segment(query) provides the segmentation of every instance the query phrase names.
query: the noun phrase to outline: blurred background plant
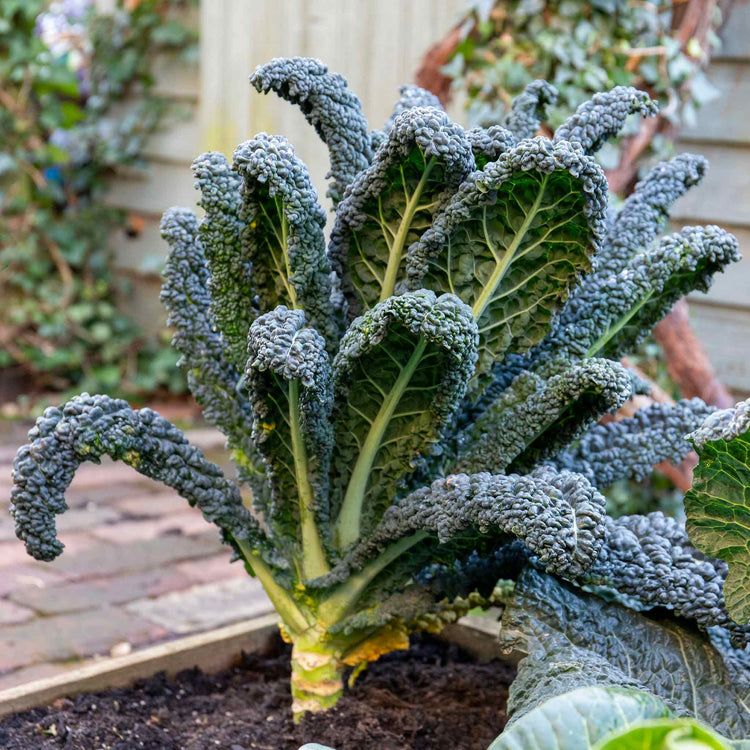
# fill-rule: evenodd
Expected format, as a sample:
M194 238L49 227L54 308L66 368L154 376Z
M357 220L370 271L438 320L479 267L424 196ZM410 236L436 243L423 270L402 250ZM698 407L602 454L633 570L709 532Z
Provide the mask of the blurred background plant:
M632 190L642 170L674 153L674 141L682 127L694 125L697 109L718 96L704 72L712 53L719 47L718 30L731 11L734 0L469 0L466 13L447 35L426 52L415 81L437 95L445 105L455 97L465 108L469 124L485 126L502 121L512 101L532 81L541 77L553 83L560 93L556 105L548 107L543 129L548 135L583 102L598 92L627 84L647 91L661 106L657 118L633 118L621 137L612 141L596 155L607 174L611 191L625 198ZM654 383L650 399L662 401L695 396L725 408L735 401L720 381L690 323L684 299L654 330L654 337L644 342L629 363ZM691 455L678 468L665 464L643 482L622 481L607 491L608 509L614 516L660 509L672 515L680 514L682 491L689 487L695 457ZM629 409L647 405L643 400Z
M89 0L0 0L0 229L0 396L67 390L116 393L136 398L160 392L180 393L184 388L166 332L147 337L117 305L118 296L128 294L127 285L113 274L112 233L127 226L126 213L105 204L108 182L118 168L140 164L146 139L181 113L154 92L153 62L155 55L166 52L189 59L197 55L197 34L178 20L175 12L197 0L129 0L107 13L98 11Z
M444 102L457 93L464 100L470 124L486 126L501 120L511 102L529 82L541 77L553 83L560 93L556 106L549 108L546 126L553 131L576 107L596 93L622 84L645 90L660 103L660 116L643 121L636 117L627 131L598 155L614 193L628 193L640 168L671 155L673 137L681 126L694 124L696 109L718 96L703 72L710 55L719 45L717 30L731 8L732 0L487 0L469 0L467 12L450 34L430 51L417 78L419 84L438 94Z

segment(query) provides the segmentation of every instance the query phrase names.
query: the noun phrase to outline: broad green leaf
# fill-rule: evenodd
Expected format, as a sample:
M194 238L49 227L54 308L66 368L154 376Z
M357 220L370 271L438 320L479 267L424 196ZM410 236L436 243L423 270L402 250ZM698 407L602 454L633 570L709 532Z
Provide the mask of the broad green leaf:
M590 259L603 233L607 186L603 172L593 160L566 144L554 144L541 137L516 146L467 180L419 242L410 249L407 262L408 287L453 293L471 307L480 331L479 374L487 372L493 364L513 352L525 352L544 337L558 308L562 305L578 275L590 268Z
M750 682L737 671L730 671L721 652L714 647L710 639L684 622L665 616L654 618L581 591L528 568L521 575L503 613L500 639L505 648L516 648L531 655L520 664L518 676L511 689L509 709L512 713L523 713L544 700L579 687L604 686L622 686L647 691L662 699L677 715L692 715L730 737L741 738L750 735Z
M605 414L615 411L633 395L630 375L619 363L606 360L591 360L546 380L538 377L532 372L522 374L486 410L475 422L471 432L465 437L469 449L460 457L456 470L469 473L481 471L502 472L511 464L511 470L533 466L571 443L589 426Z
M750 622L750 400L739 403L735 408L719 411L709 416L701 427L689 436L698 452L700 460L693 473L693 486L684 499L687 518L687 530L693 544L705 554L727 561L729 573L724 584L724 596L729 613L735 621L742 624Z
M638 722L628 727L616 730L601 739L592 750L739 750L745 743L735 743L713 731L708 727L694 720L685 718L665 718Z
M334 423L336 451L334 457L333 508L338 511L336 534L339 546L345 547L358 540L362 526L372 527L396 496L399 481L416 467L419 456L427 452L459 405L476 362L476 326L470 310L451 294L437 297L431 292L423 291L390 298L353 322L343 339L333 365L336 411Z
M326 253L324 235L325 213L319 203L307 169L284 137L261 134L235 149L233 167L243 180L240 217L244 222L241 237L242 253L252 264L252 282L261 315L281 306L304 310L307 324L315 328L328 341L329 351L333 350L337 334L330 303L331 291L330 267ZM246 304L250 307L254 301L247 299Z
M331 370L324 339L315 330L305 327L304 312L281 307L271 313L259 317L251 326L248 339L248 364L245 383L253 410L255 439L260 453L264 456L273 491L270 507L261 508L265 520L273 529L280 545L289 553L299 541L303 550L304 564L303 577L316 577L328 571L318 529L325 529L328 516L327 498L329 461L332 447L329 417L331 408Z
M420 238L440 208L474 167L472 149L462 129L450 120L443 111L432 108L409 108L396 117L386 139L378 149L370 167L359 174L351 185L346 197L339 205L329 248L331 259L342 280L352 314L358 314L393 295L405 275L405 258L409 246Z
M584 687L565 693L543 703L513 723L508 725L503 733L490 745L489 750L592 750L599 739L616 729L644 719L668 717L672 714L663 701L650 694L634 690L614 687Z

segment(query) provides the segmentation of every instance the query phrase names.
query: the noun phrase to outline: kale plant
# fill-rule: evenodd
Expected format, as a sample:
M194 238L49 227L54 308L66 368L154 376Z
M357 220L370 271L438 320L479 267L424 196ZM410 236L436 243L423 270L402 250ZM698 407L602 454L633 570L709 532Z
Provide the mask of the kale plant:
M533 135L552 87L542 81L531 85L501 126L463 131L426 92L408 86L383 129L371 132L345 80L314 59L275 59L252 74L251 84L297 104L331 150L330 197L336 210L327 250L324 235L325 215L305 167L284 137L261 134L237 147L232 164L220 153L203 154L193 165L204 218L185 208L167 211L161 228L170 248L162 294L189 385L209 420L224 432L238 468L236 481L225 477L174 427L149 409L134 411L123 401L85 394L42 416L16 459L12 500L18 535L37 559L50 560L61 552L53 517L65 509L64 493L78 465L106 454L175 489L221 528L224 540L264 586L282 621L282 633L292 644L293 711L298 716L335 705L348 667L351 681L368 662L393 649L406 648L412 630L437 631L476 604L487 603L498 578L513 578L528 565L645 608L665 607L704 628L719 627L739 646L748 640L750 629L730 619L721 593L727 565L693 550L678 523L660 515L608 519L599 489L619 478L642 475L656 461L681 459L691 446L683 439L712 411L698 400L656 407L614 425L597 422L646 386L618 362L687 291L706 288L713 274L738 257L736 239L717 227L693 227L659 239L671 202L699 180L706 166L700 157L682 156L654 169L617 214L607 211L607 181L591 154L634 113L653 114L655 107L644 93L623 86L583 104L551 140ZM252 510L240 494L243 485L252 491Z

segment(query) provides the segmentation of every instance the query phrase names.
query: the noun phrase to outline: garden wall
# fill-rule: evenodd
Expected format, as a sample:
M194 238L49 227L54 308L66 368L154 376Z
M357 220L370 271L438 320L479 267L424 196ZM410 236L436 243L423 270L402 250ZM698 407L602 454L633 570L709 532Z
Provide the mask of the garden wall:
M152 140L148 149L149 169L130 171L117 180L109 200L131 212L133 231L115 238L118 268L135 283L127 303L144 326L152 329L163 324L164 314L158 301L158 268L165 251L157 230L160 213L170 205L194 206L195 198L189 166L196 154L208 149L220 149L229 155L236 144L261 131L285 134L311 169L314 181L323 194L328 152L297 110L273 97L261 97L248 85L247 77L256 65L276 56L296 54L319 57L346 76L361 100L372 127L378 127L388 117L400 85L411 80L425 49L449 29L465 6L465 0L378 0L213 0L203 3L200 13L201 63L191 66L164 61L159 70L159 90L185 105L195 116ZM705 154L712 164L704 184L678 203L674 224L717 223L736 233L747 259L718 280L708 295L692 295L691 312L697 331L726 384L739 393L750 393L750 4L738 4L724 33L724 48L711 65L710 78L722 95L699 115L697 126L685 132L679 148Z
M702 185L679 201L674 212L675 224L716 223L732 231L738 238L745 259L718 277L709 293L690 295L691 315L697 332L725 383L740 394L750 393L750 3L736 4L729 22L722 34L724 48L713 60L709 70L710 81L721 91L721 97L700 112L696 126L686 131L679 144L680 150L701 153L710 161L710 169Z

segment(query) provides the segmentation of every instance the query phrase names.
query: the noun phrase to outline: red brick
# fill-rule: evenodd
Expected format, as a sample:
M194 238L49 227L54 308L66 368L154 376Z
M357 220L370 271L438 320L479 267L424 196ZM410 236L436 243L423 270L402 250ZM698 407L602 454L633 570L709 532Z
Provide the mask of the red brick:
M0 574L0 596L4 596L18 589L30 587L40 589L50 586L55 586L68 578L63 574L54 570L50 567L39 564L25 564L3 568ZM31 562L31 558L26 557Z
M0 625L10 625L24 622L34 617L35 615L34 611L11 601L5 600L0 600Z
M84 464L77 470L70 489L77 489L98 487L121 483L126 484L149 481L131 467L123 463L114 462L105 457L100 465L89 463Z
M135 644L153 641L164 637L168 633L163 628L121 609L109 606L100 609L36 619L21 625L16 625L0 629L0 670L8 670L38 662L65 661L97 654L106 654L115 644L125 641Z
M19 668L0 677L0 691L26 684L33 681L54 676L59 674L81 666L87 662L74 662L72 663L41 663Z
M183 535L193 535L205 532L210 526L203 518L200 511L170 515L160 518L154 518L142 521L122 521L118 523L104 526L94 529L91 533L98 538L118 544L129 544L135 541L147 540L162 536L171 532L178 532Z
M110 508L100 507L90 502L86 507L70 509L56 519L57 533L64 536L67 532L85 530L117 520L119 516L117 512ZM13 519L9 517L0 518L0 541L3 542L16 539Z
M121 604L140 598L157 596L185 588L192 585L192 581L185 575L175 570L166 569L110 579L98 579L77 583L68 583L42 588L28 586L17 590L8 597L14 602L30 608L44 615L49 615L95 608L110 604Z
M188 537L179 535L170 535L124 545L115 545L111 543L103 543L74 555L63 555L55 561L56 569L78 578L89 578L99 576L109 576L154 569L180 561L217 554L222 548L218 532L210 531L204 534Z
M194 585L245 577L249 575L240 561L230 564L230 550L225 553L208 558L176 564L176 570L188 577Z
M173 492L163 492L165 493L146 494L135 496L130 496L119 500L113 505L122 513L127 513L139 516L159 517L182 512L189 506L186 500Z

